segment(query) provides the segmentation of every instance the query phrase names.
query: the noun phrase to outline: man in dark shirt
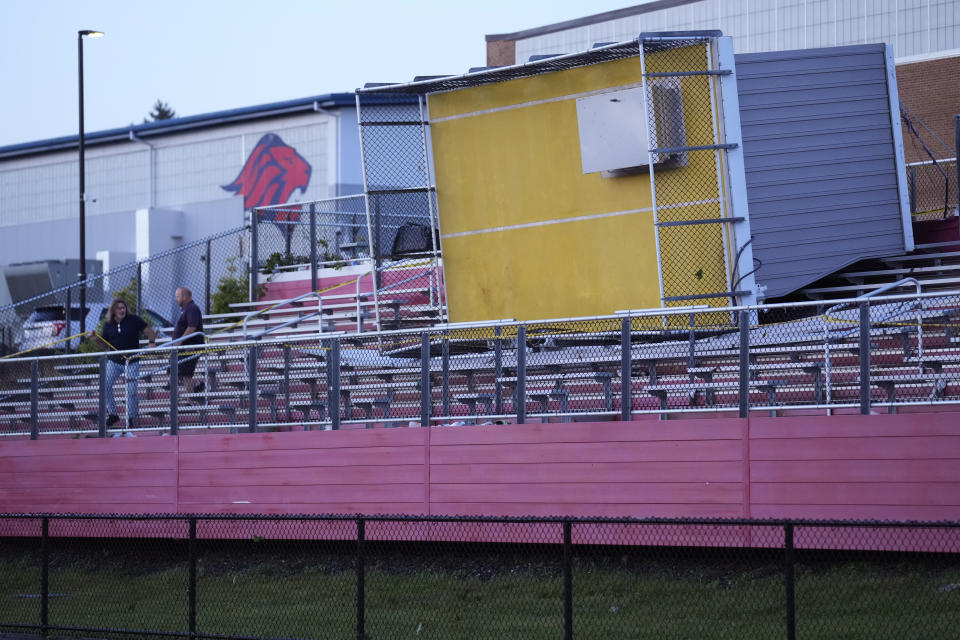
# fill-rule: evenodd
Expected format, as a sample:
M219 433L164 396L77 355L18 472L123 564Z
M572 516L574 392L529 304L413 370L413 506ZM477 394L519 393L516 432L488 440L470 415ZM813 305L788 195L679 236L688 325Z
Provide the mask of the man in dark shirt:
M156 333L140 316L129 313L125 302L121 299L114 299L110 306L102 330L102 335L98 336L95 331L90 331L90 337L104 345L118 351L135 350L140 348L140 334L145 332L149 340L149 346L155 346ZM126 355L115 354L107 356L106 381L106 391L105 398L108 415L106 422L107 426L112 426L121 419L117 414L114 392L114 384L121 373L125 373L126 385L126 410L128 427L133 426L138 414L138 401L136 387L139 376L140 360L135 358L131 359Z
M173 335L174 340L195 333L199 334L203 332L202 312L192 299L192 291L186 287L179 287L175 292L176 303L181 307L181 313L176 323ZM193 377L199 355L198 353L185 352L181 357L178 366L178 376L186 394L191 394L195 391L195 385ZM182 344L203 344L205 338L201 335L183 339ZM197 392L202 391L204 386L202 382L196 388Z

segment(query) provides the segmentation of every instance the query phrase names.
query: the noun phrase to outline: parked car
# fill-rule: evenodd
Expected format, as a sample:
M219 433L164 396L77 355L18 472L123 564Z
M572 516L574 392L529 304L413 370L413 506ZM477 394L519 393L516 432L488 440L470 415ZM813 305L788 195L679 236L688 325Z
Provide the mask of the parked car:
M69 327L66 317L65 305L49 305L37 307L26 320L23 326L23 337L18 349L20 351L46 347L56 351L67 350L67 341L56 342L70 336L75 336L80 333L80 304L71 305ZM88 303L85 327L87 331L98 329L106 314L108 306L102 303ZM147 308L141 315L148 323L159 328L173 326L164 317ZM72 338L69 342L69 350L76 350L83 336Z

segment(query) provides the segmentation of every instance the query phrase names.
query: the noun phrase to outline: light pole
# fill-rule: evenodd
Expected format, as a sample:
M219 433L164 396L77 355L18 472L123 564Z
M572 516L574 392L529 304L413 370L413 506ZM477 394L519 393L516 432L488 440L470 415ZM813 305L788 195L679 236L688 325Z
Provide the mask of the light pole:
M84 108L83 69L83 36L94 38L102 37L104 33L94 30L78 30L78 82L79 104L79 137L78 141L79 157L79 255L80 259L79 284L80 328L81 334L86 332L86 281L87 277L85 259L85 171ZM71 316L71 310L66 309L66 319L69 334Z

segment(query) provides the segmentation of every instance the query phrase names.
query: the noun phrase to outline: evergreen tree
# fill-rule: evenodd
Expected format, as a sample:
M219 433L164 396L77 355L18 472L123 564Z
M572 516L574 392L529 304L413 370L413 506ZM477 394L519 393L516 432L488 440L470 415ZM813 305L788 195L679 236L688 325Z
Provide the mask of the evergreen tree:
M158 98L152 109L148 114L148 119L144 119L144 122L153 122L170 119L176 117L176 111L170 107L170 105Z

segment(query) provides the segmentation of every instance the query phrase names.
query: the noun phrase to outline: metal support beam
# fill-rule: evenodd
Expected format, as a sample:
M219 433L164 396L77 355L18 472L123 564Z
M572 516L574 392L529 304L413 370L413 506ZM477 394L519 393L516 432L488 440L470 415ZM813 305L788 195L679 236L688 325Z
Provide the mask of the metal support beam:
M628 421L632 418L632 387L631 383L632 371L631 318L629 316L622 318L621 335L621 420Z
M204 261L205 265L204 296L204 313L209 315L211 312L211 240L207 240L205 244L205 252ZM142 315L142 310L139 304L139 297L138 299L138 310ZM138 277L139 275L139 262L138 264Z
M524 424L526 420L526 327L522 325L517 328L516 349L516 360L517 364L515 394L515 408L518 424Z
M450 351L449 332L445 332L442 337L443 341L442 347L441 368L442 400L442 411L444 416L449 416L451 407L450 394Z
M309 206L310 251L311 287L311 291L317 292L319 288L318 279L317 242L316 231L316 204L312 202Z
M340 404L340 343L338 339L333 339L328 341L327 346L327 378L328 390L327 394L328 408L328 413L331 418L331 430L338 430L340 426L340 417L341 413Z
M784 542L785 554L784 558L785 584L785 596L787 635L787 640L795 640L796 636L795 593L795 579L794 530L794 523L786 523L784 526Z
M749 325L750 313L747 311L740 311L738 315L739 333L739 417L744 418L748 417L749 413L749 385L750 381L749 336Z
M430 333L425 331L421 335L421 381L420 385L421 409L421 426L426 427L430 427L431 410L432 408L430 382Z
M502 355L503 348L502 329L499 325L494 328L494 373L495 395L494 413L501 416L503 412L503 385L500 381L503 369L502 364Z
M860 379L860 413L865 415L870 413L870 319L870 305L869 301L861 301L859 306L860 316L860 337L859 341Z
M179 388L178 384L179 380L179 351L175 349L170 351L169 360L169 401L170 435L178 435L179 419L178 409L179 395Z
M250 250L251 254L249 267L250 291L250 300L254 302L258 300L258 293L259 285L258 281L259 259L258 234L258 210L254 208L251 212L251 229Z
M97 419L98 435L102 438L106 436L106 377L107 359L105 355L100 355L98 358L99 371L98 372L98 391L99 391ZM129 407L126 407L129 415Z
M257 356L256 357L257 345L252 345L248 347L247 357L248 389L248 431L251 433L257 433L258 401Z
M30 440L37 440L39 435L38 418L38 403L39 367L38 360L34 359L31 362L30 405Z

